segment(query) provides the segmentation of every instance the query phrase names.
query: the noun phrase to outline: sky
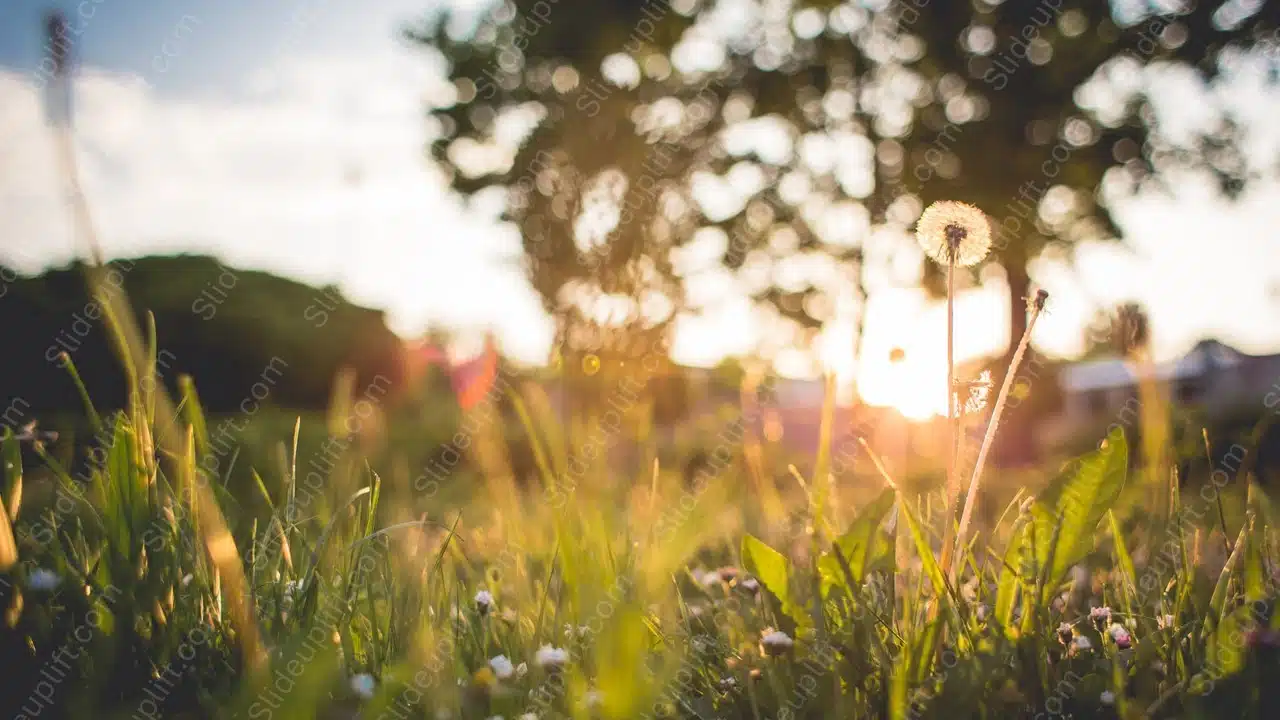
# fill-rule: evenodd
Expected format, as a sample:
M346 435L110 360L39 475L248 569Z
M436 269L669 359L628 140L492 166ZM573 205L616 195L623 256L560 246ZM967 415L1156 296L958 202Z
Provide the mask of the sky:
M231 266L268 270L316 284L336 283L353 302L387 310L392 328L409 338L432 326L497 331L505 353L532 363L546 358L552 327L519 268L519 238L451 195L425 155L427 101L446 92L429 55L400 41L397 29L429 9L433 0L91 0L59 3L71 19L80 66L75 101L77 147L86 189L109 257L175 252L209 252ZM1173 197L1143 196L1116 206L1127 247L1082 246L1076 263L1040 262L1031 271L1053 298L1033 340L1046 352L1069 356L1082 350L1082 326L1098 307L1135 299L1149 307L1157 355L1171 359L1210 336L1250 353L1280 352L1280 185L1264 184L1230 207L1192 181L1178 184ZM41 57L40 18L49 1L5 0L0 5L0 262L28 273L68 262L76 253L34 72ZM887 400L889 349L903 346L918 378L942 396L943 310L913 287L923 259L911 242L885 241L893 271L873 279L859 384L868 400ZM746 302L728 297L707 317L680 322L674 344L677 360L710 365L726 353L748 352L762 336ZM1003 285L997 270L964 292L958 304L958 355L966 357L997 351L1007 342ZM1258 122L1257 152L1280 149L1280 133L1268 119L1280 114L1280 96L1247 78L1228 96ZM852 323L843 313L824 336L821 356L828 367L851 373ZM1194 97L1170 79L1166 112L1193 122ZM783 372L801 375L814 368L792 356ZM701 292L717 292L710 279Z

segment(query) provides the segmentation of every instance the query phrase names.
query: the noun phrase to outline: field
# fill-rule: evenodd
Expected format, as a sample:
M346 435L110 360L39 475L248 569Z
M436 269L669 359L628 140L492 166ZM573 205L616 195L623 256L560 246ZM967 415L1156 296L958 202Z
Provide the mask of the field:
M452 446L431 469L383 479L360 456L372 408L351 388L337 396L319 452L297 453L301 422L269 439L282 462L254 469L257 498L233 498L219 479L217 442L189 381L175 406L151 381L155 356L138 345L128 408L101 417L85 397L100 452L74 477L38 441L7 434L1 544L5 709L13 717L485 718L1276 717L1280 709L1280 616L1273 615L1280 577L1273 507L1253 473L1247 447L1179 477L1171 441L1151 432L1132 447L1120 429L1078 460L1019 477L990 480L983 502L1006 498L947 558L946 493L898 486L870 447L824 428L808 474L774 467L748 425L731 416L700 442L705 461L688 473L656 439L621 438L616 419L561 424L534 385L505 387L538 470L528 481L501 471L506 429L501 415L462 416ZM464 488L446 481L453 463L479 468ZM612 446L632 448L622 461Z

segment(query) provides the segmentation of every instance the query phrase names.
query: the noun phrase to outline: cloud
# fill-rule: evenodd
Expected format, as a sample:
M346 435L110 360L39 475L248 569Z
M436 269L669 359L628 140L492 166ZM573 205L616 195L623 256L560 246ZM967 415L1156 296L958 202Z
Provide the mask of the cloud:
M393 327L410 332L430 321L451 325L491 325L500 331L518 357L537 358L550 338L550 327L519 267L519 244L513 232L497 229L446 192L425 158L425 95L439 80L419 54L391 53L349 59L290 56L252 75L237 97L159 94L145 78L87 67L78 77L75 102L76 147L85 185L108 256L185 251L214 253L230 264L268 270L314 282L340 281L345 293L357 302L388 309ZM27 76L0 70L0 258L28 273L68 261L75 253L51 132L43 120L42 95Z

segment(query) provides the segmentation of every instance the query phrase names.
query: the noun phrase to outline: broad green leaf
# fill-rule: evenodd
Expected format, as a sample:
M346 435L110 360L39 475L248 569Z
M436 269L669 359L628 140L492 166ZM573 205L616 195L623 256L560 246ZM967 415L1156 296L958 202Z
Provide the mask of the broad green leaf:
M785 557L754 536L746 534L742 542L742 554L745 568L757 577L762 584L779 600L783 612L799 625L808 623L805 615L793 602L790 592L790 564Z
M1256 620L1251 616L1252 608L1248 605L1243 605L1227 615L1218 626L1212 644L1211 657L1214 674L1220 677L1226 677L1240 671L1244 665L1247 649L1239 639L1256 625Z
M871 503L864 507L850 527L835 543L848 566L854 582L861 583L869 569L879 560L890 555L894 549L890 541L879 529L884 518L893 507L895 492L891 489L886 489ZM818 567L822 581L821 596L826 597L830 589L844 582L844 574L837 559L832 552L826 552L819 558Z
M1037 501L1031 510L1035 517L1034 534L1036 564L1045 572L1043 585L1048 593L1058 584L1072 566L1084 559L1094 546L1097 526L1118 498L1126 480L1128 464L1128 448L1123 429L1117 429L1110 434L1102 447L1081 459L1076 469L1063 484L1052 507Z

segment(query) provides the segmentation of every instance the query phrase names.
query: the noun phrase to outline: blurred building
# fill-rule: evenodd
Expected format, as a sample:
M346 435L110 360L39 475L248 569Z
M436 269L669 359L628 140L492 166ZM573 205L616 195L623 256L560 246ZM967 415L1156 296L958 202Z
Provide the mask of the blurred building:
M1153 366L1149 371L1154 379L1169 389L1170 397L1177 406L1202 410L1208 419L1218 419L1256 407L1261 410L1269 393L1280 395L1280 354L1256 356L1246 354L1215 340L1203 340L1177 360ZM1043 428L1042 444L1052 445L1073 436L1115 423L1135 424L1139 410L1138 391L1141 370L1133 363L1122 359L1103 359L1065 365L1058 375L1064 403L1061 414Z

